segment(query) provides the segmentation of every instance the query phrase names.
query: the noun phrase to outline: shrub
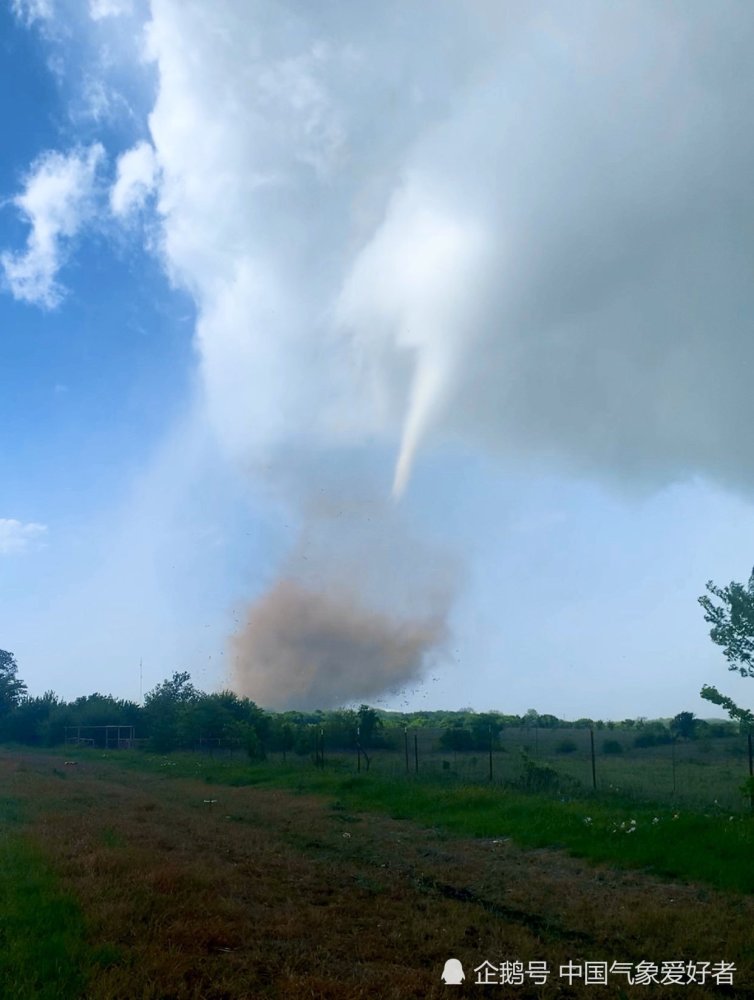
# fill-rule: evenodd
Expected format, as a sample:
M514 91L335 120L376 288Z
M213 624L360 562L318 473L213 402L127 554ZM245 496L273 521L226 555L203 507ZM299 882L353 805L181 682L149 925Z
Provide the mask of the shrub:
M749 777L739 786L739 790L742 796L749 797L754 797L754 777Z
M571 739L562 739L555 747L555 752L561 754L569 754L577 751L578 747L575 741Z
M623 745L617 740L612 739L603 741L603 754L610 754L614 755L623 753Z
M551 765L538 762L529 756L525 751L521 751L523 767L523 772L521 776L510 783L513 787L530 792L573 792L580 788L579 782L567 776L562 775Z
M634 739L634 746L637 748L646 748L661 745L666 745L672 743L672 736L668 733L659 733L651 732L643 732Z
M455 751L466 751L474 749L474 740L473 735L470 730L460 726L453 726L442 733L439 742L441 749Z

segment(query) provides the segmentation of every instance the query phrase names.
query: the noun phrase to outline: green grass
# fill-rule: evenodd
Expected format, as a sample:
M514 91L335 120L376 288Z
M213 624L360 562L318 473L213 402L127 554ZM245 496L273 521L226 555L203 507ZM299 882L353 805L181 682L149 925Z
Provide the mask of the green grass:
M84 962L84 927L82 915L72 897L60 891L55 878L38 851L15 829L21 817L16 801L5 799L0 802L0 996L22 1000L63 1000L82 996L85 981Z
M436 777L409 776L387 778L374 773L355 775L350 762L333 761L323 770L296 763L280 764L209 760L190 754L174 754L167 758L125 753L111 756L109 762L149 773L166 781L194 777L212 785L281 787L295 792L327 795L349 812L372 811L462 836L498 839L509 837L522 846L533 848L556 847L594 862L605 862L620 867L644 869L661 876L703 882L720 889L754 893L754 819L749 816L676 809L615 796L591 795L561 799L552 795L538 795L496 786L469 785Z

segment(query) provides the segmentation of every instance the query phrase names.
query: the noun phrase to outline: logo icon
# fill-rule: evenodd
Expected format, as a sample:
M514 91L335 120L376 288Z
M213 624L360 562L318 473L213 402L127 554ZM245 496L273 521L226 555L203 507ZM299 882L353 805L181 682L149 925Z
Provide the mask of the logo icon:
M464 971L460 961L455 958L451 958L446 961L441 978L446 985L461 985L465 977Z

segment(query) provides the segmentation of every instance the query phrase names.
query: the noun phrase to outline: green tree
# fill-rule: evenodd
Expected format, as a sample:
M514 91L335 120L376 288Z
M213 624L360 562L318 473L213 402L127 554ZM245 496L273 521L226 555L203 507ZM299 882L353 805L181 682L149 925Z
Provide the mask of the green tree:
M328 747L332 749L351 750L355 745L357 729L359 724L357 713L351 709L341 709L325 713L324 712L320 726L324 731Z
M634 739L634 746L640 748L645 748L668 744L672 743L672 737L671 733L665 725L659 720L650 721L644 720L642 725L638 728L638 734Z
M732 699L720 693L714 686L708 685L704 685L701 690L701 697L708 701L725 709L731 718L738 721L740 728L745 731L754 726L754 714L750 710L739 707Z
M186 740L186 718L191 707L196 703L200 696L192 684L189 672L175 672L170 679L159 684L145 696L144 713L149 732L150 742L152 749L162 752L173 750Z
M546 728L551 729L558 728L562 724L560 718L548 713L538 715L537 725L541 728Z
M468 729L460 725L453 725L442 733L439 740L440 747L445 750L458 751L468 751L474 749L474 738L472 732Z
M482 751L489 750L490 744L496 749L499 745L499 734L503 726L500 716L494 713L480 713L471 720L470 727L474 743L474 749Z
M699 603L705 611L704 620L711 625L710 636L714 643L722 647L730 670L737 671L744 677L754 677L754 570L746 586L733 581L725 588L718 587L710 580L705 587L712 596L705 595L698 598ZM711 597L717 598L720 603L715 603Z
M711 581L707 581L706 588L709 594L697 598L703 609L705 621L711 625L710 637L715 644L721 646L728 663L728 669L737 672L743 677L754 677L754 569L746 585L732 581L727 587L720 588ZM750 727L754 721L754 717L749 710L741 708L711 685L704 685L701 691L701 697L723 708L744 727Z
M683 739L693 740L697 737L696 729L697 721L693 713L688 711L684 711L677 714L672 720L670 724L671 731L674 735Z
M130 725L139 726L142 718L142 711L136 703L97 692L90 695L78 697L67 706L70 720L66 725L94 726L117 725Z
M363 748L368 748L374 746L376 737L378 732L382 727L382 722L376 710L370 707L366 704L361 704L357 712L360 743Z
M14 656L10 651L0 650L0 713L4 714L16 707L27 692L26 684L17 677L18 665Z
M51 731L50 720L53 711L61 705L60 699L51 691L47 691L43 697L24 697L10 712L3 716L1 730L3 738L16 742L34 745L49 745L55 741L55 734Z
M270 727L269 744L270 750L283 753L284 761L286 756L294 747L296 738L297 730L294 724L284 715L280 715L271 717Z
M155 686L153 690L147 693L145 700L145 705L158 700L170 703L183 704L193 701L197 698L198 693L191 682L190 673L185 672L174 672L171 678Z

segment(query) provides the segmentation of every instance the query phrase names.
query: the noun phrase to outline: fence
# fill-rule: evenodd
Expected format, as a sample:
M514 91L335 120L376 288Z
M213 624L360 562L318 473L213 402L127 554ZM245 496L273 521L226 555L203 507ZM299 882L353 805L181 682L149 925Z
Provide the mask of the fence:
M673 741L643 748L633 745L639 730L541 729L541 727L504 729L486 749L452 751L441 746L442 729L389 730L389 748L369 749L369 772L394 777L416 774L450 782L522 784L538 775L542 785L569 793L588 792L593 789L680 807L734 812L754 808L750 792L741 790L752 773L751 740L745 735ZM327 746L327 732L317 740L316 763L321 765L324 759L364 771L364 761L356 746L350 752ZM316 757L287 753L287 760L307 764ZM271 754L271 759L282 759L282 754Z

